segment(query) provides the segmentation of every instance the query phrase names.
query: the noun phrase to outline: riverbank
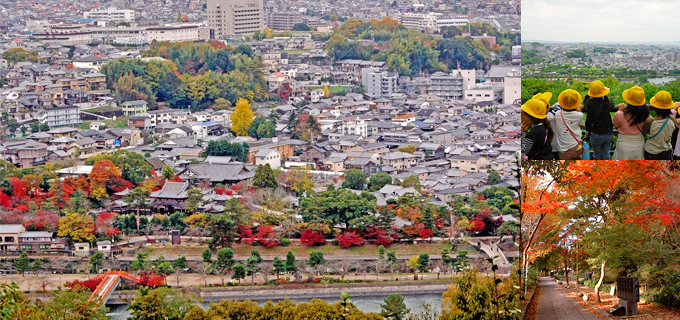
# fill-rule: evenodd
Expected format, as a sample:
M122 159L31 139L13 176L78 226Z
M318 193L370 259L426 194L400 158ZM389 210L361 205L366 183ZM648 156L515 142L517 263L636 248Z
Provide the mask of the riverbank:
M423 295L442 294L448 285L452 283L452 279L442 279L438 280L395 281L331 284L291 284L264 286L237 286L215 287L174 288L174 290L191 292L195 294L205 302L217 302L225 299L234 300L250 300L259 301L288 299L305 299L314 298L327 299L338 298L342 291L348 292L351 297L370 297L388 295L394 293L405 295ZM136 297L137 290L116 290L108 300L107 305L127 305ZM50 298L49 293L32 293L26 294L26 298L46 300Z
M434 294L441 294L452 281L447 281L397 282L381 283L352 283L348 284L310 285L288 285L265 287L239 287L201 288L200 296L205 302L220 301L225 299L236 300L277 300L286 298L293 299L299 299L311 297L318 298L337 298L342 291L348 292L351 297L364 297L386 295L394 293L405 295Z

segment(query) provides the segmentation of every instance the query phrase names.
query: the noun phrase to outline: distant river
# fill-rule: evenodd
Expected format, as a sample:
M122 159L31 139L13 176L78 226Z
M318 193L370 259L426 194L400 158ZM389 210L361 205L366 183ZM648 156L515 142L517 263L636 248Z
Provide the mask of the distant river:
M422 303L430 304L434 310L441 311L442 295L440 294L431 294L429 295L403 295L406 306L411 309L412 312L418 312L422 310ZM365 312L380 312L380 305L387 296L365 297L359 297L353 300L350 295L350 298L356 307ZM113 320L123 320L131 318L131 316L125 305L117 305L119 306L112 307L110 313L106 314ZM307 302L311 300L311 299L290 299L296 303L303 302ZM209 303L200 303L199 305L205 309L209 308ZM332 303L337 302L339 298L337 299L325 299L327 302ZM262 301L256 301L262 306L267 300ZM272 301L276 304L276 299Z
M676 80L677 76L664 76L666 77L652 78L648 78L648 82L652 84L658 85L662 85L669 82ZM629 80L623 80L623 82L632 82L636 81L636 79L633 79Z

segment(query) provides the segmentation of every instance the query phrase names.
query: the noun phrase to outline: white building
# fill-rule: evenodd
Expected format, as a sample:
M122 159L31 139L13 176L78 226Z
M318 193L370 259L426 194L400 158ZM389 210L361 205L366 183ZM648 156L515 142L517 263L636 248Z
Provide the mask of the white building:
M385 71L380 71L380 69L374 68L362 68L362 83L368 96L375 98L382 96L388 96L394 93L398 92L398 86L397 84L398 74Z
M264 30L264 17L263 0L207 0L207 10L208 26L215 31L212 36L216 39L220 39L231 36L239 35L251 35L256 31Z
M67 126L77 125L81 123L80 114L80 109L76 106L65 106L63 107L56 107L43 109L38 112L38 118L41 123L45 123L51 127L60 126Z
M112 22L133 22L135 17L134 10L119 10L113 6L108 8L99 10L94 10L84 13L84 19L93 19L101 21Z
M279 151L271 149L263 149L258 151L255 155L255 165L262 165L269 164L273 170L274 169L281 167L281 154Z
M469 23L469 19L440 19L436 21L438 29L441 30L442 27L449 26L461 26L465 25Z
M399 22L403 24L407 28L411 28L415 29L429 33L434 33L439 31L438 22L438 14L434 13L400 13L398 18Z
M521 74L518 70L514 72L509 74L504 80L504 85L503 104L512 104L516 100L521 99Z
M154 40L160 42L164 41L175 42L189 41L204 40L208 39L202 39L200 33L200 29L198 25L170 25L172 26L156 27L150 27L145 30L145 39L150 43Z
M514 45L516 46L512 46L512 55L513 59L521 59L521 46L519 45Z
M343 135L359 135L363 137L367 137L367 125L365 120L353 116L351 117L344 117L342 124L342 131Z

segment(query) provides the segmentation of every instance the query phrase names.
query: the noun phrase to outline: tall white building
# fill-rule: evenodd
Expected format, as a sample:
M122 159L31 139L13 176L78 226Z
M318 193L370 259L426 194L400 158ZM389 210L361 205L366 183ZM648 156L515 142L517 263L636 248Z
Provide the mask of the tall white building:
M101 21L112 22L133 22L135 17L134 10L119 10L114 7L109 7L109 8L98 10L94 10L84 13L84 19L93 19Z
M512 104L516 100L521 100L521 73L518 68L517 70L513 70L507 74L507 75L504 79L504 87L503 104Z
M264 19L263 0L207 0L207 6L208 26L212 29L214 33L212 37L219 39L232 36L247 35L251 35L256 31L260 31L264 30Z
M362 84L366 90L366 94L372 98L375 98L383 96L388 96L394 93L398 92L398 86L397 84L398 74L380 70L377 68L362 68Z

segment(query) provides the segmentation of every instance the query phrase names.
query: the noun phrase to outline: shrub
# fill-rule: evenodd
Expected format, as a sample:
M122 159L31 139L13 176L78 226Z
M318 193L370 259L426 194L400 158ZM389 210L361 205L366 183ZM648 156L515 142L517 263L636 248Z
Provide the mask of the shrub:
M352 246L359 246L364 245L365 241L356 231L346 231L341 234L336 234L336 240L338 241L338 245L342 248L348 248Z
M651 295L651 300L656 303L669 307L676 308L680 308L680 272L673 272L665 275L660 282L662 283L662 287L654 291Z
M280 245L283 246L288 246L292 243L291 242L289 239L285 238L283 238L283 237L279 239Z
M325 240L323 236L320 231L315 231L311 229L305 229L301 234L300 242L304 245L311 246L325 243Z

